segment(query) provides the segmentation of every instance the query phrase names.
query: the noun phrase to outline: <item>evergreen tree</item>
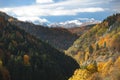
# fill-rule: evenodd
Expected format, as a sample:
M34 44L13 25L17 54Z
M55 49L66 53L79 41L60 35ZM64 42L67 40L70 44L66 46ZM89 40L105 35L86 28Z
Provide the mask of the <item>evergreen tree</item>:
M93 48L90 44L89 49L89 53L92 54L93 52Z
M104 42L104 48L106 48L106 42Z
M99 50L99 44L97 42L96 47L96 51Z

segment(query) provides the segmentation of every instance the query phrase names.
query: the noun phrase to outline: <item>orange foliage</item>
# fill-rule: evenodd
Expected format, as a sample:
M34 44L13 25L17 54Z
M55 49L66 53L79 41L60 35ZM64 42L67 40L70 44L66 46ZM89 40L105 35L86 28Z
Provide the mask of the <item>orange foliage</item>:
M95 44L91 44L91 45L93 48L94 50L95 48Z
M98 68L99 73L101 70L102 72L103 65L104 67L105 62L99 62L97 66Z
M115 50L116 51L120 52L120 41L119 43L120 39L120 34L118 34L114 35L111 39L110 44L111 49Z
M102 38L99 40L99 44L100 46L103 45L104 41L104 38Z
M106 43L107 48L110 40L110 36L109 35L105 35L107 36L101 38L98 43L100 47L101 46L104 46L105 41Z
M120 70L120 55L115 62L115 64L114 62L115 66L117 66Z
M31 64L29 63L29 59L30 59L28 55L25 55L23 56L24 64Z
M97 72L97 65L92 63L91 63L87 66L87 70L91 72L92 73Z

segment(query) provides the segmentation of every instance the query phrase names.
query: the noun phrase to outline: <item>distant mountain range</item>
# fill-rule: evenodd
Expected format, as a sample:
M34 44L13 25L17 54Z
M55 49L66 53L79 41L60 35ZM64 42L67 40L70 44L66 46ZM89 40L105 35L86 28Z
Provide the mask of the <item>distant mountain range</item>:
M80 17L79 19L67 21L58 23L53 23L48 25L48 26L53 27L57 27L70 28L78 27L85 26L89 25L96 24L100 23L101 21L96 20L93 18L90 19L86 18L82 18L82 20Z
M12 24L15 25L24 30L32 35L33 35L42 40L43 41L47 42L48 43L54 47L60 50L64 50L69 48L78 37L77 35L72 33L66 29L65 28L57 27L52 28L40 25L38 25L32 24L34 23L20 21L15 18L12 17L2 12L1 11L0 15L4 16L6 19L7 20Z
M91 28L92 27L84 27L87 26L88 24L91 25L96 24L100 22L101 21L98 21L92 18L90 19L87 18L83 19L84 18L80 19L80 17L78 20L74 20L63 22L50 25L49 24L49 28L46 24L40 25L36 25L30 22L24 22L17 19L8 15L5 13L1 12L0 15L4 16L6 19L7 20L12 24L18 26L20 27L18 28L24 29L24 30L32 35L37 36L35 37L39 38L44 41L48 43L54 47L60 50L65 50L69 48L73 43L80 35L81 34ZM74 32L70 30L73 30L74 27Z
M57 27L68 28L79 27L93 24L97 24L101 22L102 21L97 20L93 18L79 18L66 21L62 22L51 22L45 19L33 18L33 19L26 17L27 18L22 17L24 18L19 18L19 17L17 18L21 20L21 21L34 23L36 25L40 25L50 27Z

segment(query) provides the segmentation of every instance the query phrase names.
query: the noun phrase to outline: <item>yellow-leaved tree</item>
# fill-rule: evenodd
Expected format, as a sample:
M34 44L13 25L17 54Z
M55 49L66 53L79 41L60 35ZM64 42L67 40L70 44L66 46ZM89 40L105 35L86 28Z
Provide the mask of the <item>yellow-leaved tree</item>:
M30 58L29 55L25 54L23 57L23 60L25 65L29 65L31 63L29 62Z

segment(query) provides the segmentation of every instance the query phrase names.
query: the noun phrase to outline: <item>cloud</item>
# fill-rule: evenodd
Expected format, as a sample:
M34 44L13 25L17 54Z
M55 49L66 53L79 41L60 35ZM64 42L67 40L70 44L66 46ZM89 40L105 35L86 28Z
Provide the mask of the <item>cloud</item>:
M43 19L38 17L27 17L23 16L25 17L16 17L20 20L25 21L30 21L35 22L33 21L39 20L41 22L47 22L49 21L44 18Z
M36 3L52 3L54 1L52 0L36 0Z
M85 12L97 12L104 11L105 9L101 7L95 7L95 6L93 7L94 2L96 6L99 2L100 4L100 1L88 0L66 0L59 2L53 2L53 0L36 0L36 3L42 3L40 4L36 4L27 6L23 6L10 8L0 8L0 10L8 13L8 14L12 12L14 15L19 16L33 16L31 17L36 16L56 16L71 15L77 15L78 13ZM49 3L47 4L41 4L43 3ZM51 3L52 2L54 3Z
M68 28L77 27L81 27L79 26L83 23L78 20L69 20L67 21L58 23L54 23L47 25L50 27L61 27Z
M22 21L27 21L32 22L36 24L40 24L49 23L49 21L47 19L38 17L28 17L24 16L22 17L18 17L16 18Z
M73 23L77 25L81 25L83 23L78 20L69 20L71 21L61 22L59 23L62 25L64 25L73 24Z
M92 7L88 8L80 8L75 10L75 12L97 12L104 11L104 9L99 7Z
M120 13L120 1L118 0L112 0L112 4L111 8L116 12Z
M100 23L102 21L98 20L97 20L93 18L78 18L78 20L80 20L82 22L89 22Z
M112 0L102 0L98 1L92 0L64 0L57 2L52 1L54 0L36 0L36 3L28 6L11 7L0 8L0 10L5 12L12 16L17 17L20 19L24 19L26 17L29 21L29 18L37 19L42 16L42 17L45 16L64 16L79 15L77 14L82 13L89 12L87 13L101 12L106 10L107 9L100 6L98 6L102 4L103 6L103 3L108 3Z
M78 20L80 20L85 21L83 20L87 21L93 19L91 20L96 20L93 18L78 18Z
M97 12L104 11L104 9L99 7L95 7L85 8L81 8L73 9L75 8L71 9L66 9L58 7L56 8L52 8L54 9L43 7L42 9L40 5L33 5L31 6L25 6L21 7L9 8L1 8L0 10L8 13L8 14L12 12L13 14L14 12L14 15L22 17L20 16L34 17L38 16L36 17L41 16L60 16L67 15L65 16L70 15L76 15L81 12Z

